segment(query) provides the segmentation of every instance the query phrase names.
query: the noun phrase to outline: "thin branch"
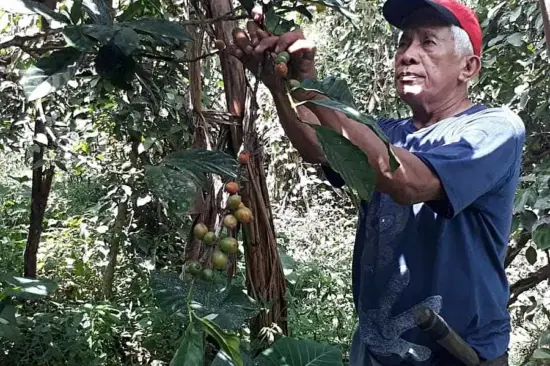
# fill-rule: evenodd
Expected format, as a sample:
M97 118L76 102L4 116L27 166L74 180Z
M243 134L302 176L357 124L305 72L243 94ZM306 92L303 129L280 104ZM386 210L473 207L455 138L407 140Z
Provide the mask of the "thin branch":
M515 246L509 246L507 252L505 260L505 268L507 268L513 261L521 251L527 244L531 238L531 233L527 231L523 230L519 235L519 236L515 241Z
M36 41L47 37L51 35L55 35L63 32L63 28L59 28L45 32L39 32L35 34L27 36L23 36L17 35L11 39L0 43L0 49L3 49L11 47L18 47L23 48L26 43L32 41ZM247 14L241 15L234 15L234 11L214 18L210 18L195 20L182 21L180 24L184 25L194 25L211 24L224 21L233 21L246 19L249 17ZM192 62L193 60L188 61Z
M22 36L16 35L11 39L7 41L0 43L0 49L8 48L14 46L19 47L23 46L26 42L39 40L48 36L57 34L62 32L64 29L57 29L47 32L39 32L35 34L27 36Z
M149 58L162 60L170 62L195 62L215 55L219 53L219 51L214 51L216 52L213 52L201 55L195 58L189 59L178 59L171 56L147 52L141 52L136 55L137 56L147 57Z
M540 283L547 279L550 267L550 264L545 265L547 266L542 267L528 276L517 281L510 286L510 298L508 303L508 307L509 306L517 301L519 296L524 292L534 288Z
M197 20L184 21L180 24L187 25L194 25L211 24L222 21L232 21L241 20L249 18L249 14L243 15L235 15L234 16L232 12L231 13L225 14L215 18L208 18Z

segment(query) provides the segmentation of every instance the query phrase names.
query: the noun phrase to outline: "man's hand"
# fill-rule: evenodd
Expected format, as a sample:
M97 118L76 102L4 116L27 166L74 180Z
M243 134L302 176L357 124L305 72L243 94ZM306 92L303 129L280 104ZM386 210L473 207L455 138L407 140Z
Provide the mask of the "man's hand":
M272 35L261 29L255 21L248 21L247 26L248 35L244 30L236 28L233 32L233 44L228 47L228 53L239 59L252 73L257 74L259 65L262 64L262 71L260 78L264 83L272 92L276 92L284 90L284 80L274 72L274 59L279 52L286 51L290 53L290 61L288 63L288 79L295 79L301 81L307 78L316 78L316 73L314 60L315 52L315 47L313 42L306 40L300 30L289 32L279 36Z

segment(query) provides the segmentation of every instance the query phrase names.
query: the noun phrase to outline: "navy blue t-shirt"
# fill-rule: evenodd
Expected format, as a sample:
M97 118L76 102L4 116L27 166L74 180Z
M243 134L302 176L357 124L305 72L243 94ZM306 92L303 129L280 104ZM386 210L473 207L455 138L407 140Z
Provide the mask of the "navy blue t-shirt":
M359 317L359 324L355 338L382 365L429 365L444 352L414 324L413 315L417 306L426 305L437 313L485 359L494 359L505 353L509 344L510 320L507 308L509 289L504 263L511 224L514 194L519 178L521 155L525 137L524 125L520 118L507 108L488 108L477 104L465 112L418 130L410 119L397 120L391 119L380 120L379 125L394 145L412 152L431 168L439 178L446 193L446 200L403 206L393 201L389 195L375 192L371 200L361 204L353 260L353 291L355 304ZM323 167L328 179L335 186L346 184L337 173L328 167ZM367 360L356 365L371 365Z

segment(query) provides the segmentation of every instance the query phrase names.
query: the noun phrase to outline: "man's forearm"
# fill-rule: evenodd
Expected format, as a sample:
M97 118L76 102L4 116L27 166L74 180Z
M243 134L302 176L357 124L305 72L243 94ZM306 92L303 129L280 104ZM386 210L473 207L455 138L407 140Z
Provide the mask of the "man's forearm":
M316 133L311 127L300 121L301 120L309 123L320 124L316 115L305 106L299 106L297 109L298 116L292 107L286 93L282 92L273 92L272 94L280 121L285 133L290 140L292 144L300 154L304 160L310 163L325 163L324 155L320 149Z
M311 103L307 103L308 108L315 114L321 125L328 127L341 134L362 150L366 154L370 166L375 170L377 179L376 184L376 189L381 192L390 194L395 201L402 204L408 204L433 200L441 198L442 190L439 180L427 166L415 155L404 149L393 146L392 148L402 165L395 172L391 172L387 146L368 126L353 120L334 110ZM318 94L313 98L327 99L327 97Z

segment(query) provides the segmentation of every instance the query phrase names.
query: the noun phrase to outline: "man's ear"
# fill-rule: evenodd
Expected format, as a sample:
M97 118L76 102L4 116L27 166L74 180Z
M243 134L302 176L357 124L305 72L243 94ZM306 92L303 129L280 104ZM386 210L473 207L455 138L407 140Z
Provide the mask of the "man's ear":
M480 57L475 55L464 57L463 62L463 66L461 71L459 75L459 80L466 83L473 79L479 72L481 68L481 62Z

